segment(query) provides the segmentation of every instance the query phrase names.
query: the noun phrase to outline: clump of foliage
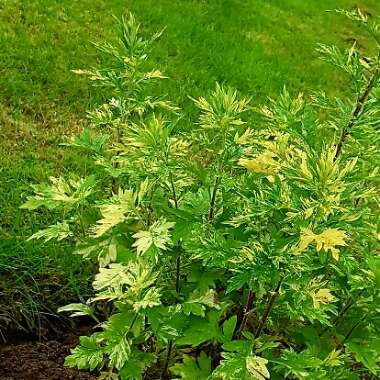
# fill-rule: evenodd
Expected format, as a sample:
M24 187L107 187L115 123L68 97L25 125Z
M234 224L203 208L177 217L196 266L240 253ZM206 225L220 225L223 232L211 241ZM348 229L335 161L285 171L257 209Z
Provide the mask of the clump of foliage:
M377 377L380 348L379 325L379 185L379 57L372 58L361 55L355 45L345 51L321 44L319 50L323 59L345 71L352 81L351 98L330 98L324 93L314 94L309 100L301 94L294 99L285 89L278 99L261 108L252 110L247 99L239 97L236 91L220 85L207 97L193 100L200 111L199 121L187 132L177 127L182 113L173 103L150 95L155 81L165 79L160 71L149 67L149 50L160 33L148 40L142 38L132 15L120 21L120 46L103 43L97 46L112 63L77 73L86 75L109 96L109 100L88 115L96 130L87 131L65 143L93 157L96 170L86 178L70 177L51 178L51 184L35 185L35 192L22 207L33 210L44 206L62 215L62 221L36 233L32 238L70 240L77 243L75 253L87 260L97 260L99 269L93 283L95 296L83 304L71 304L60 309L75 316L90 315L98 325L91 336L84 336L66 359L66 365L101 372L100 379L141 379L150 374L153 378L200 379L356 379ZM342 12L369 32L380 50L380 28L359 11ZM261 122L251 125L248 114L252 111L258 112ZM98 305L107 306L107 318L101 323Z

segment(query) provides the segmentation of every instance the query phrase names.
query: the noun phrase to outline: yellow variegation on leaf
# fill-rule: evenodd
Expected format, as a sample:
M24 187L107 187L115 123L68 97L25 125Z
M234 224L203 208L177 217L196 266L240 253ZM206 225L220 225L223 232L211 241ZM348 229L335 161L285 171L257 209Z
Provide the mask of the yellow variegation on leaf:
M257 173L270 174L276 174L279 170L281 166L280 162L275 159L276 155L269 151L265 151L252 159L240 159L238 163L242 166L246 168L250 171Z
M334 259L337 260L339 259L339 251L337 246L345 246L348 244L346 242L347 236L345 232L337 229L329 228L325 230L319 234L314 234L313 231L307 228L301 228L301 234L300 241L298 245L297 253L300 253L306 250L309 245L314 242L316 244L316 248L318 252L323 248L326 252L330 251Z
M323 304L327 304L332 302L336 299L335 298L331 293L330 290L326 288L321 288L323 289L319 289L316 293L312 295L313 300L313 304L314 308L319 309L320 305Z
M268 362L268 360L264 358L257 356L249 356L246 360L246 364L247 370L252 377L252 379L263 380L269 379L270 378L270 374L266 366Z

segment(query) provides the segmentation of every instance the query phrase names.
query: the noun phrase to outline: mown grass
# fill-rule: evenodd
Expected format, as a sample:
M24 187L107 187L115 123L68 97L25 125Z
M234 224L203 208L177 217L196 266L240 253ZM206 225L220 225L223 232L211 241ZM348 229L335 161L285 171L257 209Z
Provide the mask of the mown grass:
M153 51L153 62L170 78L156 89L185 108L190 117L196 116L188 95L195 97L206 94L217 81L231 85L247 96L251 96L253 106L263 103L267 96L274 96L280 92L285 84L291 92L323 89L332 95L345 93L345 78L337 75L335 71L316 59L315 49L317 42L332 43L344 47L356 40L359 47L369 44L349 22L334 14L326 14L326 9L359 7L371 14L380 14L380 3L376 0L141 0L92 0L70 1L37 0L25 2L14 0L2 0L0 4L0 218L0 273L7 274L0 283L0 292L7 293L15 283L25 285L25 291L36 300L44 299L38 282L62 281L63 294L53 287L49 288L59 303L86 291L88 270L69 254L70 248L26 242L27 237L43 225L51 222L45 214L32 215L19 208L29 190L29 184L46 180L49 176L67 172L73 167L85 167L83 159L58 145L64 137L77 132L86 124L86 109L96 104L100 96L89 87L85 79L77 77L69 70L88 67L97 64L97 52L89 41L112 40L115 35L115 21L112 15L120 16L127 11L132 11L141 23L144 32L151 33L166 27L166 31Z

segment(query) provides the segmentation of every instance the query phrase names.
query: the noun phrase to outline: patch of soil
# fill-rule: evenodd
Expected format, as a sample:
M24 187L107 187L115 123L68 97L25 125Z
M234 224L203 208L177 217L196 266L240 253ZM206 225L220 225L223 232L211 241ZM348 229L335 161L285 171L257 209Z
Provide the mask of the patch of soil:
M88 373L65 367L63 365L65 357L69 354L70 349L78 343L79 337L78 333L70 332L66 332L61 334L53 339L42 342L35 341L19 342L19 338L13 343L0 345L0 380L94 380L98 378ZM84 332L79 332L79 334L84 334Z

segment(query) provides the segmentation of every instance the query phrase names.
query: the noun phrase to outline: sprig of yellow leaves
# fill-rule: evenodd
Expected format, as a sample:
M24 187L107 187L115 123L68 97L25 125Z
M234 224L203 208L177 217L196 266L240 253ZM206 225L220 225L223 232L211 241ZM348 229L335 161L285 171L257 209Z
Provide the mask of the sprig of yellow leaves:
M327 304L332 302L336 299L335 298L331 293L330 289L324 288L320 289L315 293L313 295L312 293L313 305L315 309L319 309L321 304Z
M306 250L310 244L315 243L318 252L323 249L327 252L330 251L334 259L337 260L339 259L339 251L337 246L345 246L348 244L346 242L347 236L345 232L337 229L329 228L318 234L313 233L313 231L307 228L302 228L301 231L300 241L296 250L298 254Z

